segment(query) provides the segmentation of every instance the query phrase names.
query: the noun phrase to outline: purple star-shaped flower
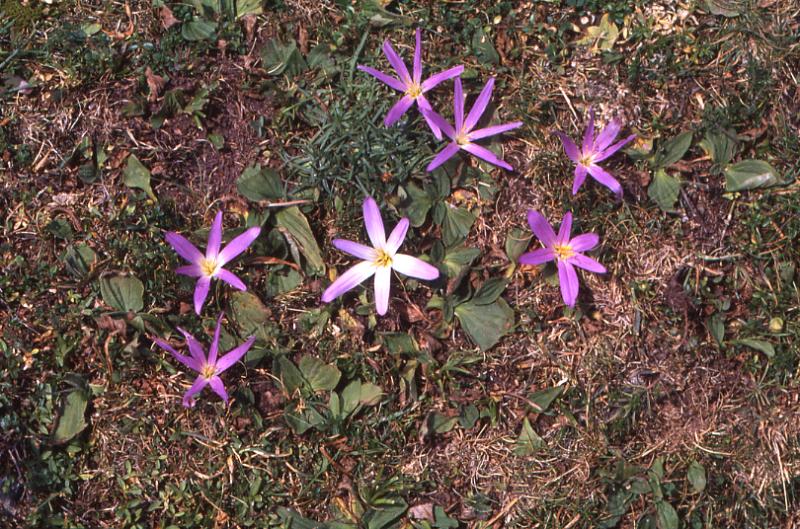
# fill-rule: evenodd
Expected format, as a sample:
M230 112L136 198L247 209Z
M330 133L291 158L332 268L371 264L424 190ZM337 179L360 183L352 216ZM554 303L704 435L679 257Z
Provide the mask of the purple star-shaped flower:
M562 297L565 303L570 307L574 307L579 291L579 282L575 266L596 273L606 273L606 268L595 260L584 255L580 252L591 250L599 244L599 235L592 233L585 233L570 239L572 223L572 214L568 211L564 216L557 236L548 221L538 212L532 210L528 211L528 222L533 232L546 247L520 255L519 263L531 265L539 265L552 260L556 260Z
M439 269L413 256L397 253L405 238L409 225L408 218L402 218L392 231L387 240L385 230L378 206L374 199L367 197L363 204L363 212L366 229L373 247L366 246L356 242L342 239L335 239L331 242L336 248L362 260L334 281L323 293L322 300L326 304L374 275L375 299L377 313L382 316L387 312L389 303L391 273L392 269L408 276L425 280L433 280L439 277Z
M443 81L459 76L464 69L463 65L456 66L434 75L422 82L421 43L421 29L417 28L416 33L416 43L413 62L413 76L409 74L408 70L405 64L387 40L383 43L383 50L389 62L399 77L399 79L388 75L373 68L358 64L358 69L371 75L390 87L404 93L403 97L390 109L385 118L384 125L388 127L392 125L416 102L437 139L441 139L441 130L426 116L426 111L431 111L432 107L423 94L432 89Z
M565 134L561 132L555 132L562 142L566 154L576 165L572 192L574 196L584 182L588 174L618 195L622 195L622 188L620 184L613 176L596 164L610 157L634 139L637 135L633 134L612 145L621 130L621 124L616 120L612 120L595 138L594 133L594 110L590 108L590 117L584 136L582 146L580 151L575 143Z
M205 255L184 237L174 232L168 232L164 238L180 256L187 260L190 264L176 268L175 273L198 278L195 289L194 296L195 311L199 315L209 292L211 278L217 278L242 291L246 290L245 284L235 275L222 267L247 249L260 233L261 227L251 227L228 243L224 248L220 251L222 232L222 213L220 210L216 216L209 233L207 247Z
M218 359L218 348L223 314L219 314L213 339L207 357L200 343L190 334L182 328L177 329L184 335L191 357L179 353L168 343L158 338L152 339L156 344L173 355L180 363L199 374L192 385L183 397L183 407L194 407L193 397L208 385L220 396L227 405L229 400L223 383L219 375L240 360L248 351L255 341L255 336L251 336L248 340L230 351Z
M451 126L442 116L432 110L422 112L427 113L426 118L442 130L453 141L443 148L427 167L428 172L432 171L456 154L459 150L463 150L485 161L508 170L513 170L512 166L500 159L488 149L472 142L476 140L503 133L523 125L521 121L491 126L477 130L473 130L486 109L490 100L495 78L490 78L476 100L468 115L464 119L464 111L465 99L460 78L455 79L454 108L455 127Z

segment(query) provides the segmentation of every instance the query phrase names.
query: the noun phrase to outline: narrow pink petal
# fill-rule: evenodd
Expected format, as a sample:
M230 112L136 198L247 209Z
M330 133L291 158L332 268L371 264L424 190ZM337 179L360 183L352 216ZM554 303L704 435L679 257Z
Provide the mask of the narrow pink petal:
M197 264L204 258L203 254L190 242L186 238L179 234L174 232L169 232L165 235L165 239L179 255L189 262Z
M442 82L459 76L464 70L464 65L458 65L431 76L423 82L421 84L422 93L429 91Z
M351 268L339 277L324 291L321 299L323 303L328 303L337 297L352 289L370 277L375 273L376 267L373 262L362 261Z
M166 342L158 338L154 338L153 341L163 349L167 351L177 360L182 364L194 371L199 372L201 369L202 364L198 362L195 358L184 355L179 353Z
M184 407L190 408L194 406L195 403L193 397L198 393L203 390L208 383L208 379L201 376L198 376L188 391L184 394L182 402Z
M390 295L391 273L391 267L380 267L376 269L374 282L375 294L376 312L381 316L385 315L388 310Z
M221 324L224 313L220 313L217 321L213 338L209 350L207 363L214 366L217 362L217 358L219 345L219 341L221 332Z
M220 268L216 275L217 278L227 283L237 289L241 291L245 291L247 290L246 286L241 279L231 272L226 269Z
M577 146L569 136L562 132L557 132L554 133L561 141L565 152L569 159L574 163L578 163L580 158L580 154Z
M210 284L211 278L203 276L198 279L195 287L194 296L194 303L196 314L201 315L202 307L209 293Z
M506 162L500 159L490 150L474 143L468 143L461 146L462 149L487 162L510 171L514 169L512 166Z
M569 242L569 246L576 252L582 252L590 250L596 247L599 243L599 236L594 233L585 233L572 238Z
M442 116L431 109L430 111L421 106L420 105L420 110L427 121L441 130L450 138L454 140L456 136L455 130ZM441 135L436 138L441 140Z
M522 254L519 258L520 263L528 265L540 265L555 259L555 255L552 249L548 248L541 248Z
M400 248L406 236L410 223L408 218L402 218L391 232L387 240L386 247L386 251L393 255Z
M225 371L241 359L249 351L256 339L255 335L250 337L250 338L221 357L216 363L216 373L219 374Z
M579 289L579 282L576 271L572 265L566 262L558 261L557 264L559 278L560 288L564 302L570 307L574 307L576 302Z
M585 181L588 173L587 169L583 164L578 164L575 168L574 174L574 178L572 190L572 193L574 196Z
M373 68L366 66L358 65L356 68L374 77L383 83L396 90L403 92L405 92L407 88L400 80L390 76Z
M431 172L440 166L456 154L460 149L459 145L457 143L453 142L444 147L429 164L426 168L426 172Z
M532 231L541 242L546 246L550 247L556 242L556 235L548 221L539 212L532 210L528 210L527 220Z
M372 197L367 197L364 202L362 207L365 226L370 240L374 248L383 248L385 245L385 229L377 203Z
M421 28L417 28L416 32L415 41L415 48L412 69L413 67L413 82L419 85L421 78L422 74L421 55Z
M415 100L409 95L404 95L401 99L396 102L386 115L384 121L384 125L388 127L396 123L409 108L413 105Z
M357 258L368 261L374 261L377 257L377 253L375 249L356 242L342 239L334 239L332 242L333 246L342 251Z
M594 140L592 151L596 153L602 152L604 150L610 145L617 136L621 128L620 122L616 120L613 120L605 126Z
M219 253L222 235L222 226L223 214L220 210L216 215L209 232L208 243L206 250L206 257L209 259L214 259Z
M603 151L594 157L593 162L598 163L610 157L625 146L636 138L636 134L632 134Z
M432 119L431 116L434 112L432 107L424 95L420 94L416 99L417 105L420 112L423 116L437 140L442 140L442 135L441 130Z
M583 140L582 149L585 154L591 152L594 141L594 122L595 118L594 109L590 107L589 114L589 119Z
M566 212L562 220L556 240L557 244L563 245L568 243L570 239L572 224L573 217L571 212Z
M487 82L472 107L464 123L463 128L466 131L471 131L477 124L486 109L491 98L492 91L495 80L492 76Z
M214 376L208 380L208 384L217 395L224 401L226 405L230 402L226 390L222 381L218 376Z
M179 267L175 270L175 273L191 277L199 277L203 275L203 273L199 265L195 264L192 264Z
M407 86L412 83L412 80L406 66L403 61L395 51L387 39L383 45L383 51L390 63L397 73L403 83Z
M579 253L577 253L567 260L567 263L595 273L603 274L607 272L606 268L600 263L594 259Z
M455 79L454 86L454 111L455 129L457 133L461 133L463 129L464 113L464 106L465 102L462 84L460 77Z
M473 131L468 134L468 138L472 141L500 134L519 127L524 123L520 121L491 126Z
M202 346L192 335L182 328L178 327L178 330L182 333L189 348L191 356L202 366L206 363L206 358L205 353Z
M599 166L593 164L587 168L588 173L597 181L611 190L618 195L622 195L622 188L619 182L609 173Z
M415 278L426 280L434 280L438 278L440 274L439 270L434 266L418 258L404 254L396 254L393 259L392 268L404 275Z
M261 231L261 227L251 227L228 243L219 254L217 262L222 266L231 261L246 250L257 238Z

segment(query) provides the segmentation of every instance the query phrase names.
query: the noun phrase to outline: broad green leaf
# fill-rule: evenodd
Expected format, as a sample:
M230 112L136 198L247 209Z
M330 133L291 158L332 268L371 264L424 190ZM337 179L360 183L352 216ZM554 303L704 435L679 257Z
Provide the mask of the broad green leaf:
M321 426L326 422L323 416L312 407L307 407L301 410L296 409L295 405L290 404L284 412L284 418L295 433L299 435L311 428Z
M469 234L471 228L476 219L472 212L464 208L446 206L446 212L442 228L442 239L445 245L449 247L464 241Z
M372 406L378 404L383 393L382 389L378 385L367 382L361 384L360 403L366 406Z
M63 411L58 420L57 426L53 436L54 442L58 444L64 443L72 439L86 427L85 414L88 402L88 396L85 390L79 389L73 389L67 396L64 403Z
M349 415L354 411L355 411L360 403L361 395L361 387L362 385L360 380L354 380L346 386L342 392L342 396L341 400L342 404L342 413L345 417ZM336 393L333 391L332 395Z
M759 160L744 160L732 165L729 165L724 168L724 172L726 179L726 190L730 192L747 190L774 185L778 183L778 175L776 170L767 162Z
M467 429L473 428L481 416L480 412L474 404L470 404L465 407L462 410L458 421L462 428Z
M775 356L775 350L773 345L769 342L761 340L747 338L743 339L737 339L734 343L746 346L752 349L756 350L765 354L766 356L771 358Z
M107 276L99 279L101 295L105 303L118 311L125 312L139 312L144 308L143 300L144 286L142 282L134 276Z
M706 9L712 14L719 15L730 18L736 17L740 15L741 11L746 7L742 0L705 0Z
M231 310L233 318L239 329L241 335L246 336L255 335L262 339L266 340L273 325L271 312L254 293L243 291L235 291L230 294Z
M277 39L271 39L264 47L261 52L264 67L269 75L277 76L285 73L287 76L293 76L303 72L307 69L307 65L296 45L295 41L293 40L285 44Z
M679 519L676 511L667 501L656 501L657 525L658 529L679 529Z
M73 229L70 223L63 219L57 218L59 219L53 219L46 227L47 231L57 238L66 241L71 241L74 237Z
M657 169L654 173L654 177L648 189L648 196L664 211L673 211L674 207L679 195L681 183L679 179L669 175L662 169Z
M512 327L514 323L514 312L503 299L499 298L493 303L485 305L480 305L469 302L458 305L455 309L455 313L465 331L474 342L484 351L489 349L497 343Z
M380 336L388 352L395 354L415 354L419 352L419 347L416 341L412 335L408 333L385 333Z
M438 505L434 507L434 526L440 529L455 529L459 527L459 521L455 519L448 516L442 506Z
M341 376L340 372L335 366L326 364L316 357L308 356L301 357L298 367L304 378L314 392L323 390L330 391L334 389L338 383Z
M480 250L463 246L448 249L442 262L446 269L448 277L452 278L458 276L464 268L469 267L472 263L480 254Z
M293 362L284 356L280 356L277 360L277 373L287 392L291 394L296 390L304 386L303 375Z
M214 35L216 28L216 23L203 18L195 17L193 20L183 24L181 28L181 34L184 39L188 41L199 41L211 39Z
M526 417L523 422L521 433L517 439L514 450L514 453L519 456L527 456L538 452L545 446L545 442L533 429L527 417Z
M428 418L428 431L432 433L441 434L449 432L455 427L458 422L458 417L449 417L443 414L436 412L432 412Z
M248 15L257 15L263 13L262 0L236 0L235 4L236 8L236 18L239 19Z
M693 492L696 493L702 492L705 488L707 483L706 472L704 467L696 461L692 461L687 472L687 478L691 486Z
M405 513L407 509L407 504L401 498L396 504L380 508L373 508L367 511L362 520L362 524L366 525L366 529L388 529L396 527L396 523Z
M290 269L286 274L276 273L271 274L268 278L266 288L266 292L268 296L273 297L280 295L293 290L299 286L302 282L302 277L300 273L293 269Z
M406 185L406 192L409 199L409 203L405 210L405 214L409 219L412 227L419 227L424 223L429 212L434 202L430 195L424 190L420 188L413 183Z
M471 299L471 303L478 305L486 305L495 302L502 294L508 284L509 280L501 277L487 279L476 292Z
M563 392L564 386L555 386L555 387L544 389L528 395L528 399L534 406L534 411L538 413L542 413L546 411L555 400Z
M496 50L490 37L484 32L482 27L478 27L473 35L472 42L472 50L479 62L486 64L498 65L500 61L500 57Z
M734 138L735 134L722 131L715 131L713 132L707 132L704 138L699 144L700 146L712 160L716 164L723 165L727 164L732 160L736 153L736 148L737 144Z
M607 13L602 16L599 26L591 26L586 29L586 35L577 41L577 44L582 45L591 46L594 52L601 51L611 51L619 36L619 30L616 25L610 19Z
M304 255L310 268L310 272L315 275L319 275L324 273L325 265L321 255L321 251L312 232L308 221L305 216L297 206L293 206L281 210L275 215L277 224L289 241L292 253L296 262L300 265L300 258L298 252Z
M66 251L64 260L65 266L69 273L76 277L81 278L85 277L89 272L96 261L96 254L90 247L82 243L75 246L69 246Z
M725 319L724 315L719 313L714 313L707 321L708 327L710 332L717 343L721 346L724 340L725 330L725 324L724 326Z
M665 168L673 164L682 159L690 147L693 136L693 132L687 131L665 142L659 150L659 155L656 164L656 168Z
M510 232L506 239L505 250L507 256L510 262L517 263L521 255L526 252L532 239L530 232L519 228L513 228Z
M236 182L239 193L246 198L254 202L278 200L284 197L283 187L279 175L272 169L263 167L259 164L255 164L246 168Z
M124 176L124 182L127 187L140 189L146 192L152 200L157 201L150 184L151 173L139 160L135 155L131 154L127 159L127 163L123 172Z

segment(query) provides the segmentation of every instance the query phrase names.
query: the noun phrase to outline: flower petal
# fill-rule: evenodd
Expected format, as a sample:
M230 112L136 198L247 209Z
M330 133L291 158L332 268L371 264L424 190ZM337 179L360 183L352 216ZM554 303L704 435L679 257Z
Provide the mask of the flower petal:
M465 102L462 84L460 77L455 79L454 86L454 116L456 133L460 133L463 129L464 113L464 106Z
M396 253L402 244L406 236L410 223L408 218L402 218L391 232L385 247L386 251L392 254Z
M201 315L202 307L208 295L209 291L211 278L206 276L202 276L197 280L194 293L194 303L196 314Z
M199 265L195 264L191 264L189 265L182 266L175 269L175 273L195 278L203 275L202 270Z
M559 278L560 288L564 302L570 307L574 307L576 302L579 289L579 282L576 271L572 265L567 262L558 261L557 264Z
M341 239L334 239L332 243L334 247L350 255L366 261L374 261L377 257L377 253L375 249L365 245L352 241Z
M599 243L599 236L594 233L585 233L576 236L569 241L569 246L576 252L582 252L590 250L596 247Z
M587 168L583 165L579 164L575 166L573 185L572 189L572 193L574 196L585 181L588 173Z
M227 283L237 289L241 291L246 291L247 288L243 281L234 274L226 269L220 268L217 273L215 277Z
M490 126L470 132L468 135L469 139L472 141L500 134L519 127L523 124L521 121L517 121L504 124Z
M373 262L366 261L362 261L351 268L335 280L323 293L321 300L325 303L331 302L334 299L352 289L371 276L375 273L376 267Z
M593 162L598 163L610 157L626 145L632 141L636 138L636 134L632 134L608 148L594 157Z
M214 376L208 380L208 384L212 389L225 403L227 405L229 402L228 394L220 377Z
M589 112L589 120L584 135L582 147L583 153L590 153L594 142L594 122L595 118L594 109L590 107Z
M190 242L186 238L179 234L174 232L169 232L165 235L165 239L170 245L181 257L190 262L197 264L204 258L203 254Z
M206 362L206 358L205 353L201 344L189 333L185 330L178 326L178 331L182 333L189 349L191 355L202 367Z
M579 253L576 253L567 260L567 263L595 273L603 274L607 272L607 269L600 263L594 259Z
M565 152L569 159L574 163L578 163L580 158L580 154L577 146L569 136L562 132L557 132L554 133L561 141Z
M383 248L385 245L385 229L377 203L372 197L367 197L364 202L362 207L364 220L366 229L371 242L374 248Z
M431 172L440 166L456 154L460 149L459 145L454 142L451 142L443 148L429 164L426 168L426 172Z
M588 173L597 181L611 190L618 195L622 195L622 188L620 183L609 173L599 166L593 164L587 168Z
M166 342L158 338L153 338L153 342L163 349L169 352L178 361L185 366L197 372L201 371L201 365L195 358L188 356L179 353Z
M434 266L418 258L404 254L396 254L393 259L392 268L402 274L411 277L430 281L438 278L440 274L439 270Z
M214 366L217 362L217 358L221 328L221 323L224 313L220 313L218 317L214 333L214 336L210 345L208 355L207 363Z
M610 145L620 132L621 126L620 122L614 119L612 119L601 131L594 140L593 146L592 150L596 153L602 152L604 150Z
M412 79L414 83L420 83L422 73L421 56L421 28L417 28L415 38L415 48L412 69L413 77Z
M521 264L532 265L540 265L555 259L555 254L551 248L540 248L523 254L519 257L519 261Z
M506 162L498 158L493 152L486 148L473 143L468 143L461 146L462 149L487 162L510 171L514 168Z
M571 212L566 212L562 220L556 240L557 244L564 245L568 243L570 239L572 224L573 217Z
M466 131L471 131L477 124L487 107L491 97L495 80L492 76L487 82L472 107L464 123L463 128Z
M383 45L383 50L388 60L399 76L401 81L403 81L406 86L411 84L412 80L406 66L403 61L395 51L388 40L386 40Z
M379 267L376 269L374 282L375 294L376 312L381 316L385 315L388 310L390 295L391 273L391 267L385 266L387 267Z
M251 227L228 243L219 254L217 261L220 266L222 266L231 261L247 249L257 238L261 231L261 227Z
M529 210L527 216L528 223L535 236L546 246L550 247L555 243L556 239L555 233L546 218L538 212L533 210Z
M193 397L198 393L203 390L208 383L208 379L201 376L198 376L188 391L184 394L182 402L184 407L190 408L194 406L195 403Z
M220 210L216 215L210 229L206 251L206 258L211 259L216 258L219 252L220 248L222 233L222 226L223 214Z
M404 95L401 99L396 102L386 115L384 121L384 126L389 127L398 121L407 110L413 105L415 100L409 95Z
M449 79L457 77L464 71L464 65L459 65L433 75L420 84L423 93L429 91L442 82Z
M430 104L424 95L420 94L416 99L417 105L420 112L423 116L437 140L442 140L442 135L440 127L433 121L431 116L434 112Z
M392 88L401 92L406 92L406 85L401 81L376 69L366 66L358 65L356 68L372 76Z
M250 337L250 338L238 346L228 352L216 362L216 373L219 374L225 371L241 359L249 351L256 339L255 335Z
M454 128L439 114L432 110L427 110L420 105L420 110L427 121L441 130L450 138L454 140L456 136ZM437 137L437 139L441 139L441 137Z

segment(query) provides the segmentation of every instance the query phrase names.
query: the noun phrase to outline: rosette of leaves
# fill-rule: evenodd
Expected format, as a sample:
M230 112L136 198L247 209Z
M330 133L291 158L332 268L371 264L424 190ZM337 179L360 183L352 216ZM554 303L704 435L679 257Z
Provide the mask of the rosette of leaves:
M725 176L725 189L729 192L743 191L772 186L781 183L778 174L774 167L766 161L755 159L745 159L735 163L732 161L736 156L739 149L738 137L734 130L715 129L707 132L699 144L706 154L713 161L715 171Z
M634 149L628 151L631 158L639 160L646 160L652 172L652 177L648 192L649 197L664 211L672 212L679 195L682 182L678 174L667 172L668 168L682 159L691 146L693 135L691 131L687 131L660 143L650 152Z

